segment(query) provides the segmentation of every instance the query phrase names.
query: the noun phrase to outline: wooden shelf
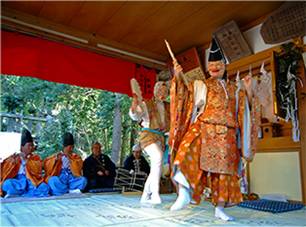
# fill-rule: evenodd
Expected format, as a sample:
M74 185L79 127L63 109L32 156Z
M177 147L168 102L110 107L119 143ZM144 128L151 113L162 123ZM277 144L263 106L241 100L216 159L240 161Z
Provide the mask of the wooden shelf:
M246 75L247 75L249 71L249 67L251 66L252 70L252 75L255 76L260 74L260 68L262 63L264 62L265 64L265 69L273 72L274 65L273 61L273 57L274 51L279 51L279 47L273 47L268 49L252 55L251 56L245 57L230 64L227 67L228 78L231 79L235 79L236 74L239 69L240 74L240 78L242 78Z
M291 137L287 136L285 137L276 137L259 139L257 146L257 151L258 153L265 152L286 152L295 151L295 152L300 150L301 146L300 142L294 142Z

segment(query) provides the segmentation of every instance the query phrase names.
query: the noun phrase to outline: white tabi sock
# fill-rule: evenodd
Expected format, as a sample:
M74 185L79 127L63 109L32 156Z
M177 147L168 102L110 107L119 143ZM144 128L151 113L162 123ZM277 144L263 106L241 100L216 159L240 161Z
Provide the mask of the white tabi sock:
M171 211L175 211L180 210L184 208L191 202L191 198L189 190L185 187L180 184L179 185L179 194L177 199L173 205L172 205L170 209Z
M149 203L149 202L151 198L151 193L146 192L144 191L141 197L140 203Z
M233 217L229 215L224 212L224 207L220 206L217 206L215 209L215 217L218 218L219 218L225 221L233 221L234 219Z
M80 189L72 189L74 190L69 190L69 193L72 194L78 194L82 193Z
M154 204L161 204L162 202L162 201L159 194L157 193L152 193L151 198L151 200L149 200L149 203Z

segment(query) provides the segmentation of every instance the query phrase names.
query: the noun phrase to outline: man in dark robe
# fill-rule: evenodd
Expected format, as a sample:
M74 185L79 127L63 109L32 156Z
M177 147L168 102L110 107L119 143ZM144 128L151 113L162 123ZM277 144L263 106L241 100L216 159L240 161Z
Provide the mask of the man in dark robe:
M103 154L102 153L102 147L100 143L99 142L95 142L92 146L92 154L88 157L85 159L83 167L83 173L85 177L86 177L88 181L87 190L105 188L111 188L113 187L116 174L116 167L115 165L107 155Z

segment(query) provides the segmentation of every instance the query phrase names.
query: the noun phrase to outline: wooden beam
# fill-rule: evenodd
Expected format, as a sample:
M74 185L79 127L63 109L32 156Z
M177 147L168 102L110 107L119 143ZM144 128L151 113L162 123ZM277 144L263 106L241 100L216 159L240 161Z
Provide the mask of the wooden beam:
M298 142L293 142L291 136L287 136L289 137L276 137L259 139L257 146L257 151L258 153L271 152L299 152L299 151L301 148L301 144Z
M264 15L256 19L245 25L241 27L240 28L241 32L244 32L264 22L266 19L271 13L270 13L266 15Z
M261 63L266 60L272 58L273 54L273 51L275 51L279 50L279 47L273 47L268 49L241 59L234 62L228 65L227 66L227 70L229 74L234 74L236 70L245 67L250 67L248 66L259 62Z
M98 35L80 31L73 28L56 23L52 22L48 20L23 13L18 11L3 7L2 10L2 18L1 22L3 27L12 30L22 32L33 35L39 37L46 38L50 40L58 41L68 45L88 50L93 51L97 53L130 61L152 68L161 70L166 68L166 66L155 62L164 62L168 58L166 57L142 50L126 45L113 41L108 40ZM89 43L84 43L73 40L54 33L53 34L47 31L46 30L49 30L64 34L78 38L82 40L87 40ZM117 49L124 51L119 53L117 52L108 50L97 47L97 44L102 44ZM124 52L128 52L132 54L132 56L124 53ZM144 58L135 57L136 54ZM24 22L24 24L17 22L19 21ZM146 58L154 60L152 61L146 59ZM44 30L39 28L44 28Z
M15 118L16 118L20 119L25 120L40 121L45 122L47 121L46 118L37 117L29 116L24 116L20 114L15 114L0 112L0 117Z

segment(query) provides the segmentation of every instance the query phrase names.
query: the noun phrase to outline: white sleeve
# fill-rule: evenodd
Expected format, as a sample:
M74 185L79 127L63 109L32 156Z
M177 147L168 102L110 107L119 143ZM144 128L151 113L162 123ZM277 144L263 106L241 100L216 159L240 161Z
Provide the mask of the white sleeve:
M195 122L198 116L202 113L203 113L206 103L207 89L207 88L204 82L200 80L195 80L194 83L194 102L192 114L192 122Z
M130 116L132 120L136 121L140 121L142 119L143 113L143 112L139 106L138 105L135 111L136 112L132 112L131 107L129 110L129 116Z

